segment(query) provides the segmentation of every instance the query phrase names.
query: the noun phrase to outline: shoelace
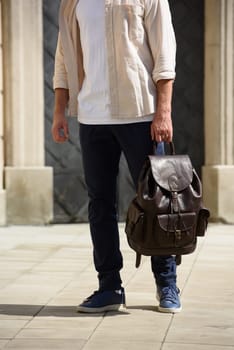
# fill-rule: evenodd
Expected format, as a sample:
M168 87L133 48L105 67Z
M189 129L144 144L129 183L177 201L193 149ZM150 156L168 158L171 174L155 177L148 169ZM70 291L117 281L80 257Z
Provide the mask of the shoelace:
M180 292L178 288L173 288L175 287L166 286L168 287L163 287L160 292L160 298L163 300L167 300L171 302L174 302L178 297L179 292Z
M103 292L101 291L97 291L99 290L95 291L88 297L83 301L87 302L85 301L90 301L95 295L100 294ZM122 290L121 289L119 290L115 290L115 292L121 295L122 294Z
M102 293L99 291L94 291L91 295L84 300L84 302L89 301L96 295Z

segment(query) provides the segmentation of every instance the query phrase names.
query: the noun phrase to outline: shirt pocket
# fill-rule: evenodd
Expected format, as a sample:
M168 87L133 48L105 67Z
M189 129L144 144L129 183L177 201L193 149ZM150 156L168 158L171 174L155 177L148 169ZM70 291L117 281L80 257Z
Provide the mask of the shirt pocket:
M136 4L136 1L126 0L124 0L114 5L114 13L116 13L116 20L122 23L118 23L118 25L121 29L122 33L125 33L126 36L128 36L129 40L134 42L138 42L143 40L144 38L144 27L143 23L144 13L144 9L143 5L139 4Z

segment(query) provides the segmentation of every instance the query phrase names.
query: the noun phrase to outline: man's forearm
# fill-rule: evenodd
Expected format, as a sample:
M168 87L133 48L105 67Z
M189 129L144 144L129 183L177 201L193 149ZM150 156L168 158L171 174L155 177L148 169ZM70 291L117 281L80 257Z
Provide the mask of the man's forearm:
M68 103L69 97L69 90L62 88L56 88L55 90L55 94L54 111L54 115L61 114L61 113L64 114L66 108Z
M69 137L68 123L65 116L65 112L69 98L69 91L66 89L60 88L56 88L55 91L55 97L54 110L53 117L52 130L52 134L54 141L58 143L62 143L67 141Z
M157 83L156 87L157 91L157 110L163 111L164 112L171 113L172 94L173 88L173 80L159 80Z
M152 139L158 142L164 141L167 142L172 142L173 132L171 113L172 94L173 86L173 80L159 80L156 85L157 93L157 99L156 112L153 121L151 125L151 135Z

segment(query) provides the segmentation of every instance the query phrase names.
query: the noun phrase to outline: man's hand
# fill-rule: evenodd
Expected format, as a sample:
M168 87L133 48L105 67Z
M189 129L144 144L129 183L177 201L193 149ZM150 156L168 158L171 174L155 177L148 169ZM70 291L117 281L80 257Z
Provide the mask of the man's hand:
M172 98L173 80L159 80L157 83L157 106L155 116L152 122L151 127L151 134L152 140L159 142L165 141L166 142L171 142L173 135L173 129L171 115L171 102Z
M52 131L53 140L58 143L63 143L67 141L69 136L68 123L66 119L64 114L54 114L53 125L52 123L52 128L51 133Z
M163 142L161 141L167 142L171 142L172 140L173 134L173 130L171 117L171 113L170 109L166 109L157 108L157 110L154 118L151 125L151 136L152 140L156 140L158 142Z

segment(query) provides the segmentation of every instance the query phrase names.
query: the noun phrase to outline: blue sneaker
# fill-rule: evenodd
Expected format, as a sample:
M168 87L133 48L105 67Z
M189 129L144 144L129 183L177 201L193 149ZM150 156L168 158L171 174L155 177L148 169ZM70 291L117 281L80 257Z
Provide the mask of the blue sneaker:
M157 293L157 297L159 301L159 304L158 309L160 312L169 313L177 313L181 311L182 309L179 296L180 290L175 286L167 286L165 287L158 287Z
M77 307L77 311L79 312L90 313L98 313L108 311L114 311L119 310L122 304L125 308L126 306L125 297L125 293L123 288L122 288L118 290L108 291L96 291L90 296L86 299Z

